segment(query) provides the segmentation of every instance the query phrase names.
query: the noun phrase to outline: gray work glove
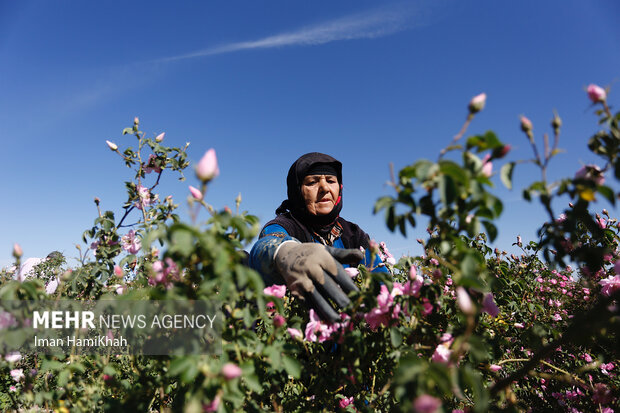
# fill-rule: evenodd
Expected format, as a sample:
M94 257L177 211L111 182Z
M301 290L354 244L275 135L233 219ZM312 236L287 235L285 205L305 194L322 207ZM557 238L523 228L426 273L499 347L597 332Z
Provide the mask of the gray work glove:
M305 300L308 305L315 310L321 319L331 322L341 321L339 315L330 304L328 300L332 300L342 309L350 303L347 293L359 290L341 264L357 265L364 256L360 250L335 248L316 243L285 242L279 248L275 257L275 264L278 271L282 276L293 295Z

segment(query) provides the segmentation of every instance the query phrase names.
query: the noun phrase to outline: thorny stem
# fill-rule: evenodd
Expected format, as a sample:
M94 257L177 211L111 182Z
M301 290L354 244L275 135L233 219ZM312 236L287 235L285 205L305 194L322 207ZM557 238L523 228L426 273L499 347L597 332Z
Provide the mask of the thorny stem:
M458 140L460 140L463 136L467 130L470 124L474 117L474 114L470 113L469 113L466 119L466 120L458 133L454 137L449 146L454 146ZM445 148L440 151L439 160L441 160L443 156L447 153L446 149Z
M540 360L540 363L545 365L570 377L575 381L582 383L582 384L586 384L584 380L575 375L552 364L544 360ZM506 359L496 363L499 365L511 362L526 362L531 359ZM536 374L541 375L541 372Z
M389 163L390 175L391 181L387 183L397 189L397 184L395 178L394 166L392 162Z
M602 101L603 107L604 105L604 110L607 116L608 116L611 120L612 116L609 106L608 106L606 101Z

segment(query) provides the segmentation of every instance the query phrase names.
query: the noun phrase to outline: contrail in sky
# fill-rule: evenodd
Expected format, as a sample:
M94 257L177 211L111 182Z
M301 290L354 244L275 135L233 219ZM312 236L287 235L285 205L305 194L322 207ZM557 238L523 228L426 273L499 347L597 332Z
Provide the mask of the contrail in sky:
M325 44L336 41L366 38L375 38L384 36L425 24L421 22L413 22L412 18L416 11L410 6L401 5L395 7L373 10L352 15L306 27L293 31L266 37L256 40L231 43L204 49L181 55L157 59L160 62L165 62L209 56L245 50L270 48L299 45L304 46Z

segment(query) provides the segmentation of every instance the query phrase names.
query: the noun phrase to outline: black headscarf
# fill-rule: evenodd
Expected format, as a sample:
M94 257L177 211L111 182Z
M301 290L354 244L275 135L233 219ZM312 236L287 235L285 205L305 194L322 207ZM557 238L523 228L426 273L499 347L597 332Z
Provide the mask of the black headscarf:
M329 232L337 225L341 230L341 239L345 248L369 248L369 236L355 224L348 221L339 216L342 209L342 164L331 156L321 153L313 152L301 156L290 168L287 177L287 198L276 210L276 218L268 222L263 229L273 224L280 225L286 230L287 234L303 242L312 242L316 239L314 234L319 234L324 240ZM310 171L335 171L340 187L339 197L330 213L326 215L313 215L308 212L301 191L301 184ZM261 231L261 236L265 236Z
M287 177L287 193L288 199L282 202L276 211L276 215L284 213L288 210L295 218L306 226L315 231L319 232L329 231L336 221L342 209L342 163L328 155L316 152L314 152L303 155L294 162L290 168ZM331 212L324 215L313 215L308 212L301 190L301 186L304 178L308 175L311 170L316 170L318 166L326 166L335 171L340 187L340 193Z

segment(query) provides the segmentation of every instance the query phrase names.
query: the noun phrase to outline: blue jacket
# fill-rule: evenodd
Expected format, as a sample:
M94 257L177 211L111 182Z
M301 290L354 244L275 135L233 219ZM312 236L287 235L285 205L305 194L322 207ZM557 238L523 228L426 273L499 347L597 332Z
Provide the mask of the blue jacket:
M249 265L260 273L267 285L278 284L284 284L284 281L275 268L274 257L277 249L284 241L312 242L325 243L317 234L313 235L295 219L289 214L280 214L277 218L267 223L261 232L257 241L250 252ZM388 272L379 256L376 255L372 263L369 245L369 236L356 225L339 217L338 224L341 230L331 244L335 248L353 248L358 249L362 246L365 250L365 258L361 263L367 267L373 268L372 272Z

